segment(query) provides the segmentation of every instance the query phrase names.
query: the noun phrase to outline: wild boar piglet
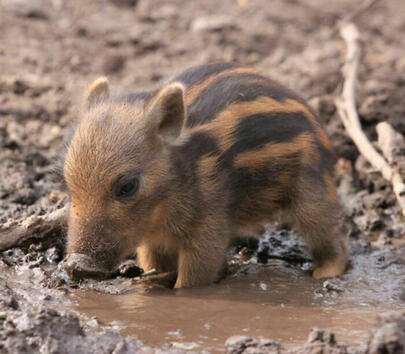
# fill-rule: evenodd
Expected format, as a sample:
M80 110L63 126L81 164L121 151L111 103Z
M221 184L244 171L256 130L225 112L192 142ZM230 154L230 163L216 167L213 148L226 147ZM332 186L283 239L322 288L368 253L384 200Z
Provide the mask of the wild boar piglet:
M305 239L313 259L315 278L332 277L343 273L347 262L347 248L344 238L338 229L339 206L332 174L335 159L330 142L313 111L299 96L253 69L228 63L198 66L188 69L156 90L110 97L108 80L102 77L89 86L78 123L69 145L64 164L64 175L71 200L67 247L68 257L66 268L71 277L96 277L108 274L123 260L136 252L140 267L147 271L154 268L159 272L177 271L176 288L206 285L217 280L225 263L225 253L232 237L253 235L279 215L295 225L300 235Z

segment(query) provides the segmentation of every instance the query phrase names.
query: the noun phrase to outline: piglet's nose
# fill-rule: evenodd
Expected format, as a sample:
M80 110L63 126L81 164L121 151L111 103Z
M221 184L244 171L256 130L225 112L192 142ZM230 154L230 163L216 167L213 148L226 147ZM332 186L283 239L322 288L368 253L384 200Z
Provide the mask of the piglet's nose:
M111 275L111 272L97 265L97 263L89 256L82 254L75 253L68 255L68 258L66 259L64 267L69 277L73 280L80 280L86 278L102 279L107 278Z

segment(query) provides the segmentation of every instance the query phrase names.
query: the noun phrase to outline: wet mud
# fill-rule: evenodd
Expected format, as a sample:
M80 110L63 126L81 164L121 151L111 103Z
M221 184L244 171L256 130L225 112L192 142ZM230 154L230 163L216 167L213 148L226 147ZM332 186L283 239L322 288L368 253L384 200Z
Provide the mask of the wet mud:
M118 321L123 327L122 333L133 335L153 346L177 346L220 351L228 337L236 334L265 339L271 333L272 340L282 343L285 348L293 349L304 344L312 327L318 327L333 333L341 344L356 346L364 344L378 315L384 312L404 309L405 284L403 260L405 256L405 249L369 252L359 245L353 248L351 269L340 279L316 280L311 277L303 243L293 235L272 230L263 236L256 250L245 248L229 256L229 267L234 270L220 283L200 289L177 289L145 288L131 285L119 295L111 294L111 288L103 293L102 288L91 294L84 290L74 291L70 298L76 309L89 317L95 317L103 323L113 320ZM278 258L280 248L275 247L270 250L269 245L280 243L285 252L300 260L294 264ZM259 261L266 257L265 264ZM262 249L267 249L265 256Z
M270 228L259 242L239 243L229 251L228 260L229 273L221 282L204 288L175 290L144 284L136 278L119 277L107 280L87 280L80 282L70 281L57 254L64 251L56 245L48 248L41 244L32 245L27 249L13 249L2 253L0 280L0 286L5 290L0 299L3 310L0 314L0 347L11 353L34 350L68 352L72 346L80 353L96 349L104 353L124 345L130 353L136 347L140 352L159 349L167 351L196 351L223 352L235 346L235 338L249 338L250 348L262 345L251 338L270 338L283 352L300 351L306 345L308 334L314 326L334 335L340 346L363 352L378 315L391 311L397 315L405 306L405 247L396 247L379 250L365 246L362 242L352 243L351 265L347 273L339 278L322 281L311 278L311 267L303 242L290 232Z
M77 310L91 318L96 317L101 323L107 323L112 319L120 322L123 327L122 334L133 335L153 346L172 345L219 351L229 337L236 334L247 335L257 338L267 338L271 332L271 338L289 348L304 344L312 327L319 327L334 333L341 344L358 346L365 342L378 314L397 307L393 306L372 306L366 303L351 303L342 299L343 305L324 303L317 297L322 288L322 284L314 284L308 276L282 269L277 271L273 265L261 270L256 274L236 279L231 279L204 289L177 290L155 289L139 291L117 296L83 291L74 292L71 299Z
M40 236L36 234L11 249L0 252L0 353L108 353L157 352L307 353L405 353L405 225L390 185L364 161L346 133L337 115L333 100L340 90L344 47L336 29L339 21L355 10L355 4L348 0L325 4L323 0L273 2L259 1L115 1L0 0L0 225L51 212L65 205L68 199L60 176L54 172L64 154L64 140L76 118L84 89L96 76L107 75L115 92L151 87L191 65L219 61L233 61L251 66L294 89L317 111L338 155L336 179L343 210L342 227L351 244L350 264L347 273L335 279L317 281L311 278L311 263L302 241L283 225L271 225L261 241L238 241L228 253L229 274L219 283L206 288L175 291L142 283L125 267L110 280L71 282L63 269L66 228L57 227ZM398 131L405 135L405 64L403 53L405 42L404 2L400 0L381 1L354 18L362 35L363 55L360 66L357 104L362 125L371 141L376 141L375 124L386 119ZM397 169L405 174L405 164L400 161Z

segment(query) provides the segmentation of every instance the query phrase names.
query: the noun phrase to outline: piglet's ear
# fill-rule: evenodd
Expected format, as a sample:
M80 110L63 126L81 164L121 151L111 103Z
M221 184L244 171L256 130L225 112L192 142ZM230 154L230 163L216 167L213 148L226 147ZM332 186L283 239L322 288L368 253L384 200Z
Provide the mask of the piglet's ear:
M147 110L147 116L148 124L154 132L156 134L161 138L163 142L170 143L174 142L179 137L185 120L184 88L184 86L180 83L173 83L161 89Z
M94 81L88 86L85 97L85 105L87 109L88 109L101 102L105 100L109 97L109 84L108 79L104 77L100 77Z

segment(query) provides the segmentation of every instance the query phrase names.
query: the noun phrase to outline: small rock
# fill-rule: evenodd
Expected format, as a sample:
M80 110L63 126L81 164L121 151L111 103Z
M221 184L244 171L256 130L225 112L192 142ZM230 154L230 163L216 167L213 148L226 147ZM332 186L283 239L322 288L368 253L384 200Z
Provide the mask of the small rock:
M204 324L204 328L207 330L211 329L212 327L213 326L209 323L205 323L207 324Z
M183 338L183 332L182 334L181 330L178 329L177 331L169 331L168 333L169 335L180 339Z
M379 191L371 194L365 195L363 198L363 204L366 209L370 209L372 210L380 206L381 206L382 202L384 201L385 195L383 192Z
M378 316L377 320L370 334L365 354L378 354L382 353L391 354L399 354L405 352L405 310L399 310L401 311L388 312Z
M191 30L195 32L215 32L223 30L228 29L236 28L235 22L233 18L229 16L223 15L212 15L208 16L203 16L196 19L191 23Z
M238 335L240 336L233 336L227 339L225 343L226 348L228 353L234 354L249 353L255 353L279 354L282 352L282 348L279 343L266 339L254 339L248 336Z
M98 328L100 325L98 320L97 317L93 316L86 324L90 327L94 328Z
M247 247L243 247L239 252L239 255L243 258L241 259L247 260L253 255L253 251Z
M40 0L14 0L12 1L3 2L2 5L5 4L15 13L19 15L24 17L44 20L49 18L49 15L45 7L45 4Z
M304 346L292 351L291 350L291 354L298 354L305 353L312 354L319 353L342 354L347 354L349 353L346 347L336 343L335 335L332 333L326 333L322 330L318 328L313 328L310 333L308 337L307 341Z
M390 238L386 232L382 232L378 238L378 240L372 245L382 247L385 246L393 244Z
M328 291L343 292L343 289L338 286L330 281L328 280L323 283L323 288L327 289Z
M106 74L110 74L120 72L124 67L126 60L125 56L119 55L113 55L106 58L103 64L103 70Z
M261 281L259 285L261 289L261 290L266 291L267 291L267 287L268 288L266 284L262 282Z
M252 343L254 339L248 336L238 335L235 336L232 336L227 339L225 343L225 346L228 347L237 347L243 345L244 345L247 343Z
M41 255L37 257L37 259L28 263L28 267L31 268L39 267L40 265L44 263L44 256Z
M136 262L132 260L128 260L120 265L118 269L120 275L125 277L132 278L140 276L143 272L143 270L137 266Z
M124 341L120 341L116 346L112 353L113 354L125 354L129 352L129 350L126 342Z
M113 33L106 38L106 42L107 46L112 47L118 47L125 43L128 37L121 33Z
M375 210L370 210L367 214L367 228L371 231L382 229L384 226L384 222Z
M14 310L20 309L19 308L19 304L15 297L11 296L5 301L6 305Z
M309 334L307 341L307 343L322 342L323 342L324 338L324 331L318 328L313 328Z
M192 350L197 348L201 345L195 342L173 342L171 343L173 348L181 350Z
M36 243L38 244L33 243L29 245L28 251L31 252L37 252L41 251L42 247L42 243Z
M52 247L48 249L47 249L45 253L45 257L47 261L48 262L52 264L56 264L60 259L61 258L58 250L56 247Z

